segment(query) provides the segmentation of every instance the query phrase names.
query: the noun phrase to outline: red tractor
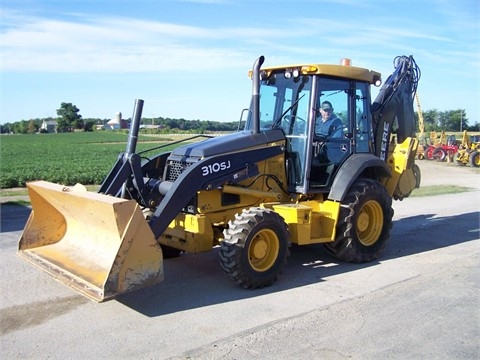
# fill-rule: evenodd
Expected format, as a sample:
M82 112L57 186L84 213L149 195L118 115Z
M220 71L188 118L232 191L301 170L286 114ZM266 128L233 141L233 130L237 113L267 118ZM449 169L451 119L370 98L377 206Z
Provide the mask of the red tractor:
M443 161L448 157L452 159L454 155L458 152L459 147L454 134L446 138L446 143L441 143L434 145L427 146L424 152L424 158L428 160Z

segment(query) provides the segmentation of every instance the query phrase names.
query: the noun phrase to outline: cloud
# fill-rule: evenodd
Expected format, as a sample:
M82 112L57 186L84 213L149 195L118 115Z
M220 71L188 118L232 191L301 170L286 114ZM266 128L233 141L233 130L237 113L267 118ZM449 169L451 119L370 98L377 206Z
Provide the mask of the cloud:
M3 31L2 37L3 47L3 71L65 71L69 72L88 71L139 71L158 70L175 64L180 56L187 62L182 65L187 69L192 64L187 60L193 56L201 59L207 56L213 57L223 50L212 48L207 50L196 47L194 41L199 38L214 38L216 34L192 27L119 18L82 18L75 21L67 21L36 18L28 18L21 21L19 26L13 26Z
M260 27L250 26L203 27L124 17L98 16L75 13L63 14L61 19L35 17L7 11L2 12L2 70L20 72L34 71L45 72L152 72L161 73L180 69L184 72L218 70L228 67L249 68L254 58L260 54L266 55L270 64L291 62L316 61L335 62L342 57L355 57L355 65L373 67L382 59L389 59L400 52L423 53L429 57L446 56L449 51L457 50L462 38L451 36L441 23L417 23L405 17L401 20L385 16L376 16L375 21L360 23L341 18L323 17L290 17L277 27L272 24ZM465 50L466 62L479 65L474 51L469 51L470 47ZM463 17L457 9L454 19ZM438 63L445 61L439 57Z
M470 37L471 36L478 39L480 26L478 19L480 12L480 2L477 0L464 0L456 2L447 0L433 0L434 5L433 6L445 21L444 26L448 27L452 31L456 31L460 33L464 36Z
M199 64L206 70L234 64L245 67L245 54L251 62L252 57L247 43L256 37L270 38L294 36L283 30L247 28L229 28L219 29L180 25L169 23L117 17L92 17L77 15L73 16L73 20L59 20L29 17L22 18L13 13L6 29L2 29L2 58L4 71L89 72L101 71L106 72L170 71L172 67L186 71L198 68Z

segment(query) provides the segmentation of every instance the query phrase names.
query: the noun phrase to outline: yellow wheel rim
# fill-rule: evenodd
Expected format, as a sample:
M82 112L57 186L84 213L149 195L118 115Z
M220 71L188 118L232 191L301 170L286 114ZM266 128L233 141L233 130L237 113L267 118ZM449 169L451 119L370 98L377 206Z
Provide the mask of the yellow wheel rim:
M383 212L381 207L379 203L375 201L371 200L366 202L360 210L357 220L356 227L358 240L365 246L370 246L376 243L380 236L383 225Z
M274 264L278 256L279 250L279 241L275 232L268 229L264 229L257 233L252 240L248 249L249 263L254 270L258 272L264 272L271 268Z
M480 166L480 153L478 154L475 156L474 155L473 161L474 165L478 166L476 167Z

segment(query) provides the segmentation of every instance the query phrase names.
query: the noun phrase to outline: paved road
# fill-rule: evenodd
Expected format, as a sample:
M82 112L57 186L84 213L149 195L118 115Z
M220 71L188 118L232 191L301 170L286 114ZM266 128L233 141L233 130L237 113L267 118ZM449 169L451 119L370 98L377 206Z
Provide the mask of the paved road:
M383 258L378 262L360 265L339 263L323 252L321 246L300 247L293 252L285 272L278 282L267 289L248 291L236 287L228 281L220 270L215 252L165 260L165 281L159 285L101 304L87 300L15 256L16 243L29 213L29 208L6 206L1 207L0 282L1 358L64 359L313 359L389 359L476 359L480 357L479 275L480 244L479 233L480 185L478 172L420 162L424 185L452 183L472 187L473 191L425 198L410 198L394 204L395 214L391 241Z

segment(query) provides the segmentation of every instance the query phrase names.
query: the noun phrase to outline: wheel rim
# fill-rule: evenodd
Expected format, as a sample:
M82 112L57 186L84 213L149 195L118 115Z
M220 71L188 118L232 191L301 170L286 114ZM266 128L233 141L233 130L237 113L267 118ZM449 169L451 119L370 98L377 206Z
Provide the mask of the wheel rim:
M249 249L248 254L249 258L249 262L252 268L256 271L261 272L266 271L271 268L274 264L278 256L279 250L279 241L277 236L274 231L266 229L257 233L252 240Z
M358 241L365 246L370 246L376 243L379 237L382 230L383 224L383 212L381 207L379 203L375 201L371 200L365 203L361 209L358 216L356 224L357 233Z

